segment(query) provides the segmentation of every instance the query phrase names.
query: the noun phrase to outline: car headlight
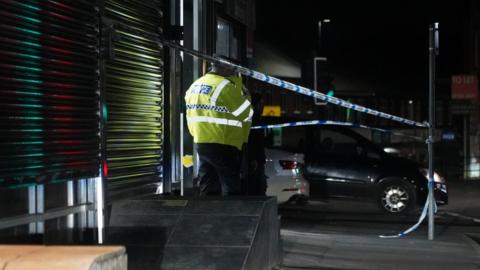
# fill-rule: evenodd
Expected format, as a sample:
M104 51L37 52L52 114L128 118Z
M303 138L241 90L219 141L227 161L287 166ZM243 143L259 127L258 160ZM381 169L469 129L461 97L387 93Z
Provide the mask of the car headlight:
M441 184L445 183L445 178L441 176L436 172L434 172L433 179L434 177L434 182L437 183L443 183ZM428 179L428 169L424 168L423 168L420 170L425 177L426 178Z

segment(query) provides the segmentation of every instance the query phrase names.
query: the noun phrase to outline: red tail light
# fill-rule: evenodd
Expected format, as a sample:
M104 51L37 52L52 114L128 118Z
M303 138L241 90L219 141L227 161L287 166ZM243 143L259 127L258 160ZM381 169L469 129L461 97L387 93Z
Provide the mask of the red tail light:
M103 176L106 177L108 176L108 165L106 160L104 160L103 167Z
M297 163L296 161L288 160L279 160L279 163L283 169L287 170L296 169L297 167Z

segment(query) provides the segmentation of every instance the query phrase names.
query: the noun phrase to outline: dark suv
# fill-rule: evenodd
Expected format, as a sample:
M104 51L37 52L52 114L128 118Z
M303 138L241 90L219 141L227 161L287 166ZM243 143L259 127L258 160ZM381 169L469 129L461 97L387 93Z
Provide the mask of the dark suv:
M336 126L307 126L293 132L295 136L300 136L304 138L300 140L299 146L305 154L304 177L310 182L310 199L317 199L331 197L367 198L375 200L383 211L393 214L404 214L425 202L428 193L426 171L413 161L403 158L391 156L363 136L346 127ZM435 174L435 197L438 204L445 204L449 201L444 179Z

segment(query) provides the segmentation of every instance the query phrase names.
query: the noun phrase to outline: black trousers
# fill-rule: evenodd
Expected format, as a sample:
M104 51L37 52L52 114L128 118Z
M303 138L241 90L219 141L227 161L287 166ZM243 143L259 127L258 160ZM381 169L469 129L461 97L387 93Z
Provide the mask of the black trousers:
M248 184L247 195L256 196L265 196L267 188L267 178L265 174L265 165L263 161L250 161L248 173L248 178L247 182Z
M224 196L229 195L239 195L241 190L240 187L240 150L233 146L211 143L201 143L196 145L196 149L199 156L199 176L200 194L201 196L212 195L220 195Z

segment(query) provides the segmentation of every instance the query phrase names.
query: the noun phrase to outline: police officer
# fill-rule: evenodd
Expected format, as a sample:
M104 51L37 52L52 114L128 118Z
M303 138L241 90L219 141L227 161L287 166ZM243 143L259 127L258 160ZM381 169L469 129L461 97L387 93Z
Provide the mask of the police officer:
M214 64L209 72L194 82L187 91L185 96L188 128L193 137L196 149L199 156L199 173L200 195L240 195L240 159L242 145L247 139L253 112L250 102L242 91L242 81L233 68L223 64Z

